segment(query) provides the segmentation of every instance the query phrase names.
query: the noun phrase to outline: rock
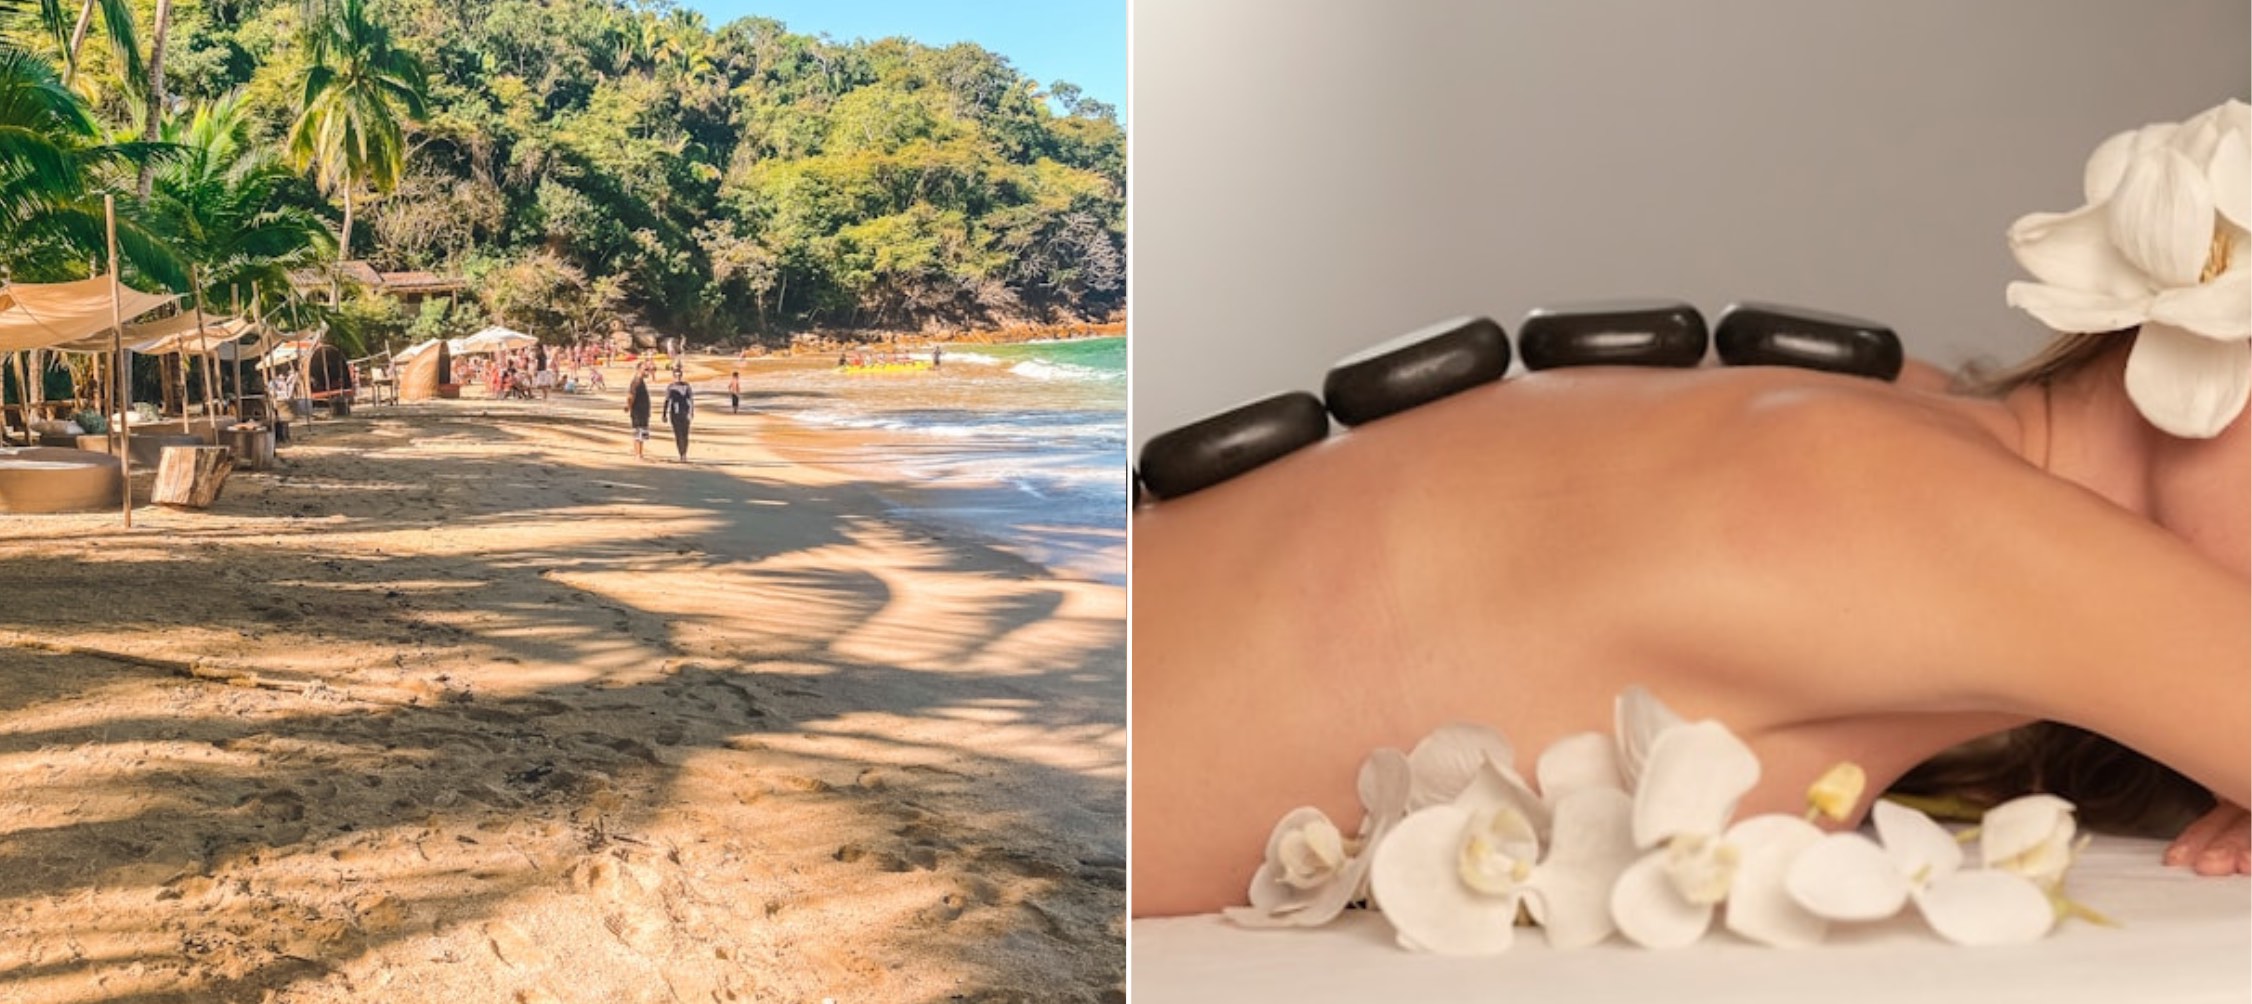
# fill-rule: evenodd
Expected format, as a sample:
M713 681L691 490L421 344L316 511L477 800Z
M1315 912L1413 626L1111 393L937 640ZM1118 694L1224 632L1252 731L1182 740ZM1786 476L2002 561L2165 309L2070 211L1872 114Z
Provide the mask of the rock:
M1331 368L1324 381L1323 398L1330 413L1343 425L1360 425L1501 378L1510 365L1511 351L1505 331L1490 319L1465 317L1449 320L1400 336L1343 359Z
M1716 325L1715 343L1722 361L1728 365L1784 365L1893 381L1904 366L1904 351L1896 334L1889 327L1866 319L1793 307L1756 303L1738 303L1724 310Z
M1702 315L1690 304L1660 298L1593 302L1533 310L1521 324L1518 342L1527 369L1536 370L1576 366L1617 365L1684 368L1697 366L1705 355L1709 333Z
M1144 486L1157 500L1177 498L1240 475L1327 437L1329 419L1320 400L1306 392L1290 392L1247 404L1157 436L1144 445L1138 460Z

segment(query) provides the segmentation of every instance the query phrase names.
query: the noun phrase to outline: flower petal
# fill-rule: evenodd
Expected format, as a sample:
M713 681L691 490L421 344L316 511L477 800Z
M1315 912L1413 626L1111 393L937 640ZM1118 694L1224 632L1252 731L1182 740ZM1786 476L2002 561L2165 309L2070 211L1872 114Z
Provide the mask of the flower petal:
M1271 860L1261 865L1255 873L1248 890L1249 907L1232 907L1222 911L1247 926L1275 926L1269 915L1286 913L1301 909L1304 903L1300 896L1305 892L1280 881L1280 870ZM1259 923L1252 923L1252 918L1236 918L1238 912L1258 915Z
M1616 701L1614 713L1614 729L1619 749L1618 761L1623 781L1630 792L1636 788L1651 745L1668 729L1684 723L1684 719L1659 701L1643 687L1628 687Z
M1536 777L1542 798L1555 806L1573 792L1590 788L1604 788L1624 792L1616 744L1611 738L1598 733L1581 733L1558 740L1542 753L1536 763Z
M1511 768L1491 761L1482 763L1469 782L1450 804L1476 812L1511 811L1526 820L1532 831L1546 833L1550 824L1550 808ZM1529 860L1537 856L1537 844L1524 856Z
M1666 856L1661 852L1644 857L1626 869L1612 888L1610 902L1612 916L1621 934L1642 947L1657 949L1686 947L1701 938L1711 923L1712 906L1692 903L1681 897L1666 870Z
M2053 330L2066 333L2108 333L2132 328L2148 319L2152 298L2148 293L2126 298L2036 283L2018 281L2007 284L2005 298L2009 306L2025 310Z
M1482 763L1489 759L1504 767L1514 766L1514 748L1500 732L1481 725L1455 724L1440 728L1423 739L1408 756L1412 780L1408 811L1450 802L1468 786Z
M2055 911L2045 894L2025 879L2007 872L1975 870L1957 873L1936 881L1915 895L1915 902L1936 933L1954 943L1973 946L2027 943L2039 939L2055 925Z
M2046 889L2055 889L2074 860L2073 840L2076 830L2072 803L2051 794L2033 794L2014 799L1987 811L1982 817L1980 829L1981 857L1986 868L2013 872Z
M1980 837L1983 863L1990 868L2003 859L2016 857L2051 842L2061 831L2068 845L2075 828L2073 803L2052 794L2038 793L2018 797L1993 808L1983 814L1980 825Z
M1633 835L1638 846L1648 848L1678 833L1718 835L1724 829L1737 801L1757 783L1761 769L1753 751L1717 721L1707 720L1666 729L1651 747L1635 797Z
M2154 290L2148 277L2115 246L2105 204L2092 204L2069 213L2036 213L2020 218L2008 229L2008 245L2017 262L2040 282L2085 294L2097 294L2112 300L2145 298Z
M1294 835L1302 834L1309 826L1318 829L1326 827L1334 832L1334 826L1324 812L1315 807L1298 807L1287 813L1276 825L1271 832L1264 859L1265 865L1255 877L1250 900L1255 907L1264 907L1281 900L1271 896L1263 903L1258 880L1266 876L1286 888L1295 888L1283 884L1285 857L1290 853Z
M1724 921L1729 930L1758 943L1781 948L1805 947L1820 943L1827 930L1827 921L1794 901L1784 883L1792 863L1799 854L1825 837L1821 830L1803 819L1770 813L1740 821L1730 828L1725 840L1739 849L1740 857L1735 879L1730 889Z
M2252 395L2252 342L2211 340L2160 323L2144 324L2126 363L2125 380L2128 394L2146 419L2159 429L2177 437L2202 439L2214 436L2232 422Z
M1897 871L1913 885L1958 871L1962 866L1963 852L1960 844L1952 834L1924 813L1887 800L1880 800L1872 806L1871 819L1886 853L1894 861Z
M1550 854L1530 879L1530 897L1552 947L1568 950L1600 943L1615 930L1611 909L1611 891L1621 873L1638 858L1629 830L1633 800L1622 790L1597 786L1577 789L1556 802Z
M2125 257L2162 288L2194 285L2207 260L2214 222L2215 202L2203 168L2172 148L2162 147L2137 155L2128 165L2116 193L2105 207L2111 239Z
M1392 828L1387 840L1374 852L1370 873L1372 889L1383 905L1383 914L1393 926L1403 947L1445 955L1493 955L1511 947L1519 896L1487 896L1462 883L1458 872L1460 847L1473 813L1449 804L1418 810Z
M1412 788L1412 774L1408 759L1396 749L1382 748L1375 751L1364 761L1357 779L1358 791L1365 810L1370 818L1363 826L1364 836L1374 824L1394 822L1407 812Z
M2149 307L2149 320L2177 327L2211 339L2240 340L2252 337L2252 262L2236 266L2205 284L2160 292ZM2252 241L2247 241L2237 253L2252 258Z
M2184 121L2169 140L2166 145L2195 164L2203 165L2209 162L2224 134L2219 119L2222 108L2217 106Z
M2207 166L2208 180L2212 188L2216 210L2238 227L2252 227L2252 131L2230 130L2224 132Z
M2166 142L2180 127L2173 123L2158 123L2138 129L2120 132L2104 141L2091 156L2084 172L2084 191L2087 203L2098 204L2108 200L2116 189L2129 162L2135 154Z
M1894 916L1905 903L1909 894L1908 882L1884 848L1858 833L1828 834L1799 853L1786 872L1785 887L1794 900L1813 914L1837 921L1871 921Z

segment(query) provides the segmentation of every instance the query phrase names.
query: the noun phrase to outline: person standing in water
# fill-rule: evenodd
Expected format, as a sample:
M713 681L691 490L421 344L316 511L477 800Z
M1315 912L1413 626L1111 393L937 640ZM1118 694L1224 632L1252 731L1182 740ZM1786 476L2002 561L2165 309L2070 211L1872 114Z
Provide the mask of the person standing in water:
M693 410L693 389L685 380L683 367L677 364L672 368L673 379L667 388L663 416L672 429L680 462L686 463L690 426Z
M732 372L727 388L730 399L730 412L739 414L740 394L740 374L738 370Z
M633 454L637 460L645 460L644 445L649 437L649 429L652 401L647 382L649 367L644 364L637 367L629 387L626 408L632 430Z

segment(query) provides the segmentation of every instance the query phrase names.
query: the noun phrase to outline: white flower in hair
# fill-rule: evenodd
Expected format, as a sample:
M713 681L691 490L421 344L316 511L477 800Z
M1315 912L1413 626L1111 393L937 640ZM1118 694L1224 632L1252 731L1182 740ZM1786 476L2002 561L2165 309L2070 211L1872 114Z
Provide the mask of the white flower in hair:
M2085 206L2071 212L2028 214L2010 227L2009 243L2019 263L2039 281L2010 283L2006 300L2061 333L2099 333L2141 328L2126 369L2127 393L2154 426L2180 437L2210 438L2234 420L2252 391L2252 233L2252 106L2232 100L2179 124L2163 122L2116 134L2097 147L2084 170Z
M1870 812L1879 840L1852 833L1830 834L1799 854L1787 873L1787 889L1799 904L1818 915L1838 922L1888 919L1912 901L1936 933L1962 945L2019 944L2039 939L2053 927L2058 911L2040 882L2057 882L2071 859L2066 848L2058 861L2046 850L2056 829L2053 797L2037 796L2048 801L2006 805L1988 813L1987 821L2010 831L2005 844L2025 861L2005 867L2000 860L1987 869L1965 869L1958 839L1921 812L1887 801L1878 801ZM1999 850L1990 844L1987 855L1993 860Z

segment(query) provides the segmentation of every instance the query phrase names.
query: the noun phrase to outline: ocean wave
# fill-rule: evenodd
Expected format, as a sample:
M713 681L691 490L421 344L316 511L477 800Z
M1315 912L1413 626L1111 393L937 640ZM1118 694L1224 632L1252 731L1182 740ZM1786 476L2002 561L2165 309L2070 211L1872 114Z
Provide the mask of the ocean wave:
M947 440L1045 444L1064 449L1091 443L1104 447L1125 442L1124 415L1115 413L1056 412L999 412L982 414L973 419L908 412L875 413L814 409L790 414L793 420L823 427L902 433Z
M1010 372L1031 379L1047 381L1123 381L1127 375L1122 371L1110 371L1068 363L1060 363L1037 360L1026 360L1009 367Z

